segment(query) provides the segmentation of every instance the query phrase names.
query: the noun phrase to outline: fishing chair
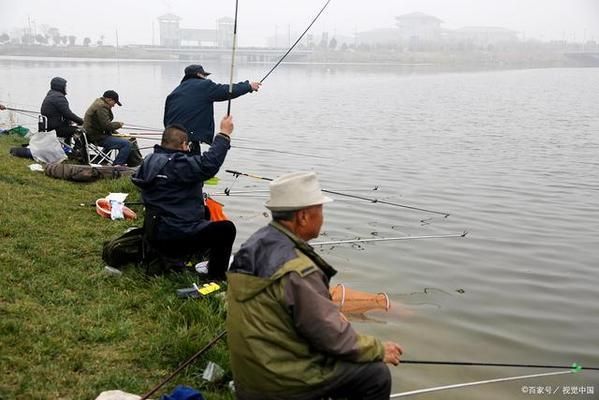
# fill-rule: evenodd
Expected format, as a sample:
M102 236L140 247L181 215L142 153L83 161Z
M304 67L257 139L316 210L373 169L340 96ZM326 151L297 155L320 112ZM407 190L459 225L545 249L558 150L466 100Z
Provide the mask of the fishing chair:
M172 243L162 243L155 239L156 226L160 218L159 214L154 210L146 207L143 226L142 249L142 255L141 266L145 268L147 275L157 275L171 271L178 272L183 271L188 263L197 256L193 249L184 245L179 245L173 246Z
M84 129L80 129L73 137L74 142L73 151L77 154L82 162L89 165L113 165L117 153L117 149L104 150L102 146L92 143L88 140Z

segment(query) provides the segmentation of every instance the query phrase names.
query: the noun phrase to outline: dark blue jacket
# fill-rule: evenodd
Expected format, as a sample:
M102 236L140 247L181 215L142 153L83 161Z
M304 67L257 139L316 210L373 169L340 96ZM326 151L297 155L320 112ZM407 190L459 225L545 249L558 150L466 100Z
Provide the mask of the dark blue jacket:
M43 101L41 108L41 114L47 117L47 130L50 131L60 127L69 126L71 121L79 125L83 125L83 119L73 113L70 109L68 100L66 98L66 80L59 77L51 79L51 89L47 94Z
M208 79L196 78L185 78L167 97L163 120L165 127L175 123L183 125L187 130L191 141L202 142L211 144L215 131L213 102L229 100L229 84L218 84ZM231 98L236 98L252 91L251 85L247 81L233 84L233 92Z
M157 144L154 149L154 153L147 156L138 170L132 178L133 183L141 189L142 198L145 205L159 215L158 222L154 232L156 240L172 240L183 239L200 231L210 222L205 219L205 211L203 203L203 182L215 176L224 161L230 145L229 140L222 135L217 135L209 150L200 155L193 155L176 150L165 149Z

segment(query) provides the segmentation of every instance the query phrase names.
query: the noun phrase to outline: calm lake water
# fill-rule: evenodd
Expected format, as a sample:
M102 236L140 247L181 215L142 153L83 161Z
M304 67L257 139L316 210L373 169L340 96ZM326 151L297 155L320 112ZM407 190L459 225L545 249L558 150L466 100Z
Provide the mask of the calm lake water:
M405 350L404 359L519 363L599 366L599 69L557 69L447 73L402 67L362 66L282 65L265 82L260 92L234 100L232 110L236 124L234 146L219 176L221 180L214 193L232 185L232 191L267 189L267 182L241 177L236 181L223 169L234 169L271 178L294 170L315 170L326 188L449 213L449 217L339 197L325 209L325 226L320 240L423 235L469 232L467 238L422 240L324 247L321 252L340 272L333 281L360 290L388 293L394 305L389 313L368 313L365 320L354 320L357 330L401 343ZM185 63L162 63L0 59L0 101L19 108L38 109L53 75L67 78L70 106L79 115L106 89L118 90L124 107L115 109L116 121L160 128L165 97L179 82ZM413 397L427 399L464 399L599 398L599 372L591 372L492 384ZM405 365L391 368L394 379L393 392L549 371L545 370L485 367ZM260 194L219 197L239 229L236 247L268 220L263 203L267 199ZM260 80L271 65L239 65L236 72L237 80ZM203 64L215 81L228 82L230 66ZM554 395L522 394L522 386L551 387ZM595 394L563 395L574 387L592 387ZM216 116L225 114L226 103L217 105ZM274 151L258 151L241 147L270 149ZM20 117L20 122L36 122Z

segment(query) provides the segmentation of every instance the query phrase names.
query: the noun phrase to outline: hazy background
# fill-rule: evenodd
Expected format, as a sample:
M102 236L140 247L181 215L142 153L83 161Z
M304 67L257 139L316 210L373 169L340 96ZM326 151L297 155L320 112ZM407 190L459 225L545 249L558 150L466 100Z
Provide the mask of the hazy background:
M395 26L395 16L418 11L433 15L444 21L441 27L453 29L465 26L499 26L520 32L522 38L529 39L578 41L599 40L599 0L489 0L376 0L367 8L364 1L350 0L333 0L312 29L313 34L328 31L332 35L350 35L356 32L377 28L390 28ZM113 0L91 3L72 0L62 0L57 2L24 0L18 2L6 0L0 0L0 32L9 33L15 29L31 26L36 29L45 24L59 28L62 34L92 37L93 42L103 35L105 44L115 44L118 29L119 44L147 44L158 43L158 24L155 18L166 13L173 13L181 17L181 26L187 28L215 28L217 18L234 15L235 1L155 0L140 2ZM324 0L240 0L239 5L238 40L239 46L265 46L267 36L274 35L275 30L300 34L324 4Z

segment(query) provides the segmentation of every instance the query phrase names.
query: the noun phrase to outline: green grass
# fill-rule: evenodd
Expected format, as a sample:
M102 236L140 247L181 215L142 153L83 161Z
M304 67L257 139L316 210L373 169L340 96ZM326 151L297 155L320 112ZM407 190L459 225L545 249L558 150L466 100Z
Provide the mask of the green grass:
M82 207L79 203L89 203L111 192L128 192L130 201L139 200L138 192L128 178L84 184L54 179L28 169L32 161L9 156L9 148L23 143L22 137L0 136L0 377L0 399L94 399L101 391L118 389L142 395L172 372L179 364L198 351L224 328L224 307L217 297L183 300L176 297L175 289L192 286L193 273L171 274L160 277L149 277L134 267L127 268L120 278L104 273L101 252L102 242L119 235L127 228L142 222L112 221L97 216L93 207ZM224 384L208 385L199 377L208 360L216 362L228 371L228 359L225 342L221 341L153 397L170 392L176 384L184 384L200 390L207 399L232 399Z

